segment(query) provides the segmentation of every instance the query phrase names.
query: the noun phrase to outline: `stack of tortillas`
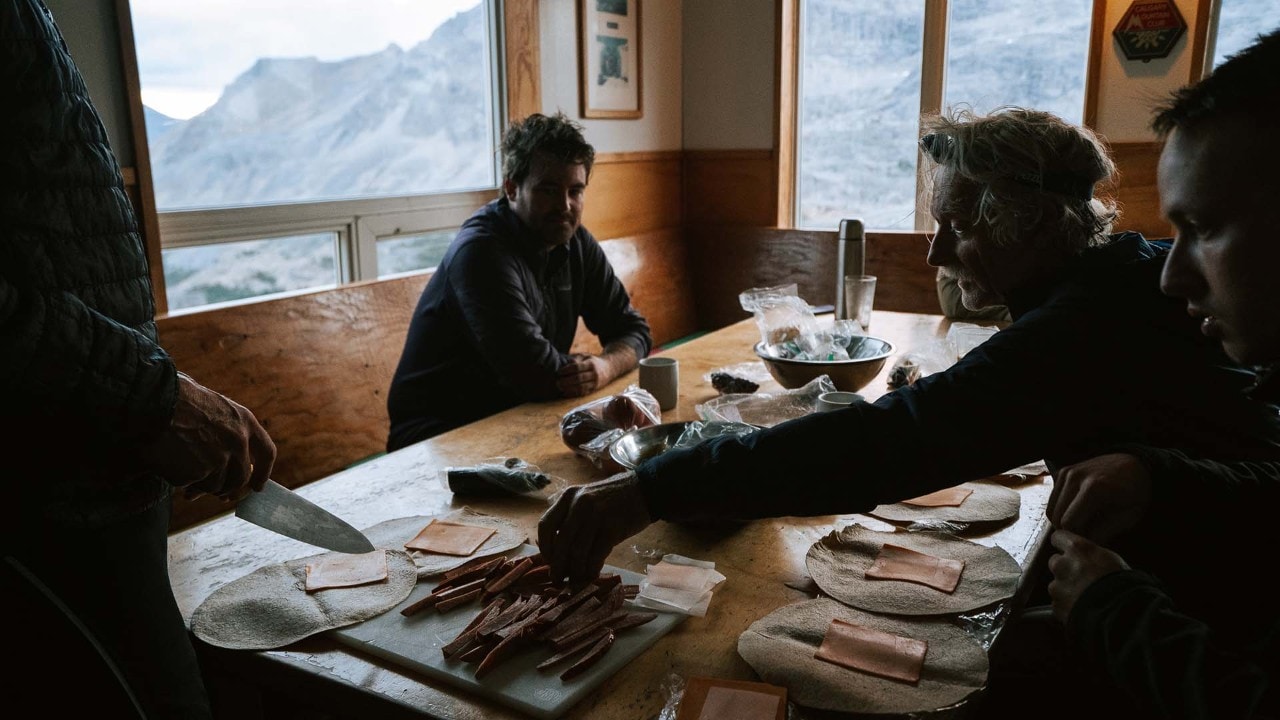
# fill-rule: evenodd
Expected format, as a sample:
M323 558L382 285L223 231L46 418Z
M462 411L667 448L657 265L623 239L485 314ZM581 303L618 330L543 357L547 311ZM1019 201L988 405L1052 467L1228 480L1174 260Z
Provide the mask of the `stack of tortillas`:
M197 637L213 645L235 649L270 649L284 646L325 630L342 627L374 617L396 606L410 594L418 579L413 562L406 551L381 549L365 555L385 555L386 580L351 586L334 585L329 589L307 591L308 565L312 566L312 575L322 572L324 563L345 554L329 553L265 566L216 590L192 614L192 631Z
M902 615L929 615L965 612L1009 598L1016 589L1022 571L1016 561L1002 548L984 546L943 533L931 532L878 532L855 524L827 535L811 547L805 560L809 574L823 592L845 604L865 610ZM962 563L958 580L949 591L919 580L887 579L872 567L903 559L916 560L918 555L933 561L934 570L941 571ZM882 560L886 545L891 548L890 555Z
M787 687L788 697L804 707L844 712L905 714L935 710L959 702L984 685L988 668L987 656L981 645L957 626L942 619L912 618L893 618L853 609L830 599L823 598L786 605L752 624L739 638L738 652L766 683ZM877 635L886 635L913 640L928 646L914 683L849 669L860 660L850 645L838 646L824 658L819 656L833 625L852 625ZM885 660L886 652L877 652L860 658L877 664Z
M1015 519L1019 516L1021 497L1016 490L995 483L978 481L966 483L922 496L895 503L879 505L867 514L892 522L956 522L965 523L998 522Z

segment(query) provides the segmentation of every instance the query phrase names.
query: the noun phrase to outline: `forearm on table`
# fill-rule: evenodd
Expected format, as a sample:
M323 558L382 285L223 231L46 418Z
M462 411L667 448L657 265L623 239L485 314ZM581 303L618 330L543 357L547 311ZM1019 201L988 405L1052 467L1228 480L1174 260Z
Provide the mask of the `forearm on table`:
M615 340L606 346L600 356L607 363L609 376L603 385L629 372L637 366L639 358L636 348L629 342L624 340Z

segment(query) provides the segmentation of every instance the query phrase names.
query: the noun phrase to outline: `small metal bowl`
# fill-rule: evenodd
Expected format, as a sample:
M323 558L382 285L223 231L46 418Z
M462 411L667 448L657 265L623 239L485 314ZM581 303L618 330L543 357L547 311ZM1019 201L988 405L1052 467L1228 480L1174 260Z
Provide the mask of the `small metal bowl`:
M626 468L633 469L641 463L663 453L672 448L693 421L686 421L661 424L632 430L625 434L613 443L609 449L611 459ZM742 427L740 423L712 422L703 422L704 436L708 438L727 433L732 429ZM724 432L716 432L722 428Z
M884 339L867 336L857 336L851 342L850 348L853 355L854 343L870 343L874 354L863 358L838 361L801 360L774 357L769 354L763 342L757 343L754 349L776 381L785 389L800 388L822 374L829 375L837 391L857 392L869 384L883 368L887 360L895 351L894 344Z

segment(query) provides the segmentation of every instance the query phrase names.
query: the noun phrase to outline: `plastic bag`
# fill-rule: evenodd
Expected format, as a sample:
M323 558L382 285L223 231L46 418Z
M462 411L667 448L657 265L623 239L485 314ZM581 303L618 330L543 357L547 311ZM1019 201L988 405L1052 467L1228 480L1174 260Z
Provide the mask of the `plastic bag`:
M911 385L921 378L946 369L955 363L954 348L944 340L936 340L921 349L908 352L899 356L891 367L887 379L888 389L895 389Z
M562 442L577 454L588 459L599 469L618 472L624 469L609 457L609 445L628 431L637 428L660 424L661 412L657 401L652 394L636 385L630 385L621 393L595 400L574 408L563 417L560 423Z
M744 423L758 427L771 427L782 422L814 413L818 396L825 392L835 391L836 387L830 377L824 373L802 387L775 393L727 394L697 405L695 409L703 420L736 423Z
M955 359L963 358L969 351L981 344L998 332L998 327L986 326L964 322L954 322L947 331L946 340Z
M734 422L705 422L693 421L688 424L671 446L671 449L690 447L707 440L725 435L745 435L756 431L760 428L750 424Z
M764 345L776 345L796 340L803 337L813 335L818 329L817 321L812 309L797 293L797 284L749 289L738 296L743 309L754 314Z
M735 364L714 369L702 378L711 384L721 395L733 393L746 394L755 392L761 384L770 380L771 376L762 361L754 361Z
M444 488L461 497L517 495L527 497L547 498L565 487L567 483L563 479L541 472L537 466L517 457L498 457L487 459L473 466L459 467L447 467L440 471L439 480Z

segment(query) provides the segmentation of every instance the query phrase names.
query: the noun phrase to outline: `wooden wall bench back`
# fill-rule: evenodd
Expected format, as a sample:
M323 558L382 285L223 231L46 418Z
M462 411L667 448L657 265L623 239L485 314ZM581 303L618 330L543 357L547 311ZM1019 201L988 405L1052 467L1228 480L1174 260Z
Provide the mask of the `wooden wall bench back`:
M355 284L339 288L159 319L160 342L181 370L199 382L244 405L258 417L277 445L278 457L272 479L292 488L332 473L384 450L389 425L385 396L401 352L412 312L429 275L419 274L396 279ZM189 501L175 496L172 525L175 530L229 509L212 496Z
M159 319L160 342L184 373L250 409L271 435L279 452L272 479L293 488L334 473L384 450L389 424L385 398L403 347L410 319L430 273L423 273L395 279L360 283L332 289ZM688 266L678 228L605 241L602 246L636 306L650 321L656 346L698 330ZM175 496L172 529L178 529L231 509L216 498L206 497L191 501ZM574 344L575 351L596 351L600 343L581 326Z
M838 245L838 232L740 226L699 226L689 228L692 274L697 281L694 291L701 329L716 329L747 317L738 300L739 293L749 288L797 283L799 295L812 306L834 304ZM941 312L936 289L936 269L927 264L928 240L922 232L872 232L867 234L865 265L867 273L878 276L874 308L882 310L936 314Z

